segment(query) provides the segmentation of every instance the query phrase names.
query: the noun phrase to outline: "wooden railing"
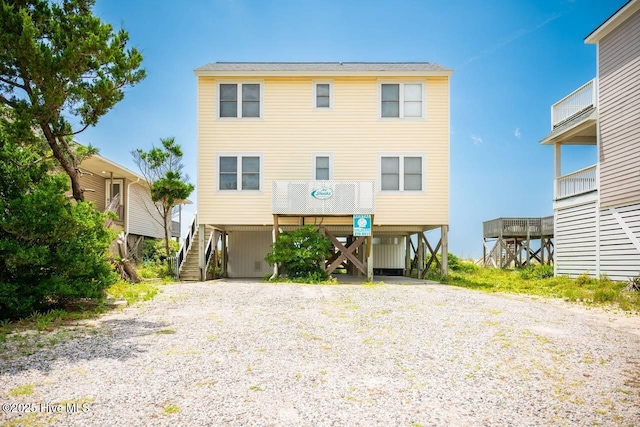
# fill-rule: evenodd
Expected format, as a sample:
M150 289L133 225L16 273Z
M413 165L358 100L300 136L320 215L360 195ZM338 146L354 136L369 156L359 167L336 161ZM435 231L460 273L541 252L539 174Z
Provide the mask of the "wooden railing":
M120 194L116 194L112 199L110 203L107 207L104 212L106 213L109 212L113 212L121 218L120 216L121 212L117 208L122 206L119 205L120 198ZM105 222L105 227L110 227L114 221L114 220L109 218Z
M499 218L492 220L483 222L483 237L487 238L510 237L522 237L539 238L542 236L553 236L554 232L553 216L539 218Z
M595 107L597 103L596 79L593 79L556 103L551 108L551 126L552 130L564 122L582 112L592 107Z
M570 197L596 190L597 188L596 181L597 169L597 165L594 165L563 176L556 179L556 200Z
M195 213L192 223L183 241L179 250L176 255L177 259L175 273L178 277L180 269L186 258L187 253L192 245L194 236L197 230L197 213Z

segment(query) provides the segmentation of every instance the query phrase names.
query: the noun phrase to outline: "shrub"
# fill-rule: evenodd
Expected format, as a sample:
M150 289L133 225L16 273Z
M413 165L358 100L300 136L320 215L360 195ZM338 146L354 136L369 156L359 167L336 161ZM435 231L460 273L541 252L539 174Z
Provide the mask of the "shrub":
M156 239L144 238L142 249L142 259L145 264L149 263L158 264L166 264L165 239ZM180 244L174 240L170 240L169 243L170 253L175 254L180 248Z
M0 319L23 317L36 310L41 311L76 300L87 298L101 298L105 288L116 280L106 254L115 235L104 226L105 215L98 212L90 202L72 203L64 193L69 190L67 176L50 173L50 166L47 162L45 153L17 143L20 139L5 131L11 127L8 122L0 122L0 219Z
M272 266L277 263L279 267L279 274L285 274L290 278L312 278L314 281L321 277L325 280L327 276L320 265L331 255L331 241L326 237L320 234L313 225L309 225L290 232L282 232L276 242L271 246L271 250L264 259Z

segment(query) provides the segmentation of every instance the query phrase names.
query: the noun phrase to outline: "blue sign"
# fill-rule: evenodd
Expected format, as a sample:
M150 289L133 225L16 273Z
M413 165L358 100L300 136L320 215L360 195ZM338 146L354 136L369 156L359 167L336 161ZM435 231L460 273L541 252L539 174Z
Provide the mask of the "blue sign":
M362 215L358 214L353 216L353 236L371 236L371 215Z

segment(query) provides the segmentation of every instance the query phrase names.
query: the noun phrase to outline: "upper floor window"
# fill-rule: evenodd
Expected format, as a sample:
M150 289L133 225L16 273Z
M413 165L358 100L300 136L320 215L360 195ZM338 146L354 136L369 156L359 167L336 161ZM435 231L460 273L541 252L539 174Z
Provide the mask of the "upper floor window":
M381 117L410 118L419 118L424 117L424 92L422 83L402 83L386 84L381 84Z
M381 191L423 191L423 170L424 156L404 155L396 156L382 156L380 159L380 187Z
M260 190L261 186L261 157L257 155L243 156L224 155L219 157L219 190Z
M314 109L331 109L333 106L333 87L332 83L328 82L314 82L314 103L313 105Z
M245 118L261 116L261 85L258 83L226 84L219 84L219 118L230 117L236 118L239 117Z

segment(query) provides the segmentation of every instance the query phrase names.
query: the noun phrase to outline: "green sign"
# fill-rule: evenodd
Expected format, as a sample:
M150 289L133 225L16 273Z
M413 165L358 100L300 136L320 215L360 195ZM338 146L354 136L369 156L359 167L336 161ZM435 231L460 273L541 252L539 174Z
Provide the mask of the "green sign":
M371 236L371 215L362 215L358 214L353 216L353 236Z

